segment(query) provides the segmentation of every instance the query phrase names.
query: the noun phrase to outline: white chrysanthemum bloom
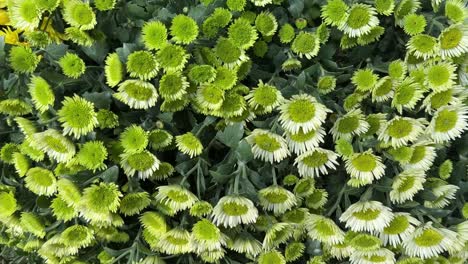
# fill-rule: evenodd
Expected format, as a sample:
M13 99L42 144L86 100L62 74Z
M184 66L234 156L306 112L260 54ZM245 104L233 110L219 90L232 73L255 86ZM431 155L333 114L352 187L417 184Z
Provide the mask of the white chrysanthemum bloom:
M424 259L426 259L437 256L450 248L454 244L456 243L457 237L457 233L447 229L443 228L437 228L433 227L431 222L429 222L424 225L419 227L413 232L409 235L408 239L404 240L402 244L404 251L408 256L413 257L418 257Z
M406 169L420 169L426 171L431 167L436 156L435 148L431 146L429 146L422 144L418 144L413 146L413 153L411 158L409 162L403 166L405 170Z
M193 225L192 232L192 236L193 240L196 250L197 254L200 254L206 251L210 251L221 250L226 244L226 235L224 235L218 227L206 219L202 219Z
M43 132L33 134L32 137L34 145L39 149L47 154L50 158L54 159L58 162L66 162L70 160L75 155L76 151L74 144L71 141L56 130L52 129L49 129Z
M455 85L451 88L443 91L434 91L427 95L423 102L422 106L425 107L425 111L432 114L435 111L444 106L449 105L459 105L466 97L464 92L464 88L459 85Z
M458 234L461 240L466 241L464 242L468 241L468 220L465 220L465 221L461 223L456 226L456 231Z
M460 105L450 105L439 108L435 113L427 129L428 134L431 136L436 143L441 143L456 139L456 138L460 137L463 132L468 129L468 107Z
M454 57L458 57L468 52L468 29L466 25L462 24L454 24L449 27L445 28L441 33L438 38L440 45L440 51L442 59Z
M343 137L348 139L354 136L359 136L367 132L370 126L368 122L366 122L365 117L360 109L354 109L347 113L343 117L338 118L331 129L332 134L334 139L337 139Z
M266 232L263 242L263 248L266 249L272 249L277 247L277 246L286 242L292 237L294 229L293 230L293 225L289 223L276 223L272 225L271 225Z
M384 175L386 166L382 162L380 157L373 154L372 150L368 150L362 153L354 153L346 160L345 164L345 168L348 174L353 178L367 182L371 182L375 180L379 179Z
M285 139L279 135L262 129L255 129L250 135L246 137L247 142L252 146L252 151L255 158L259 158L264 161L272 163L281 161L290 155Z
M342 222L346 222L346 227L350 228L353 231L358 232L362 231L373 232L371 231L381 232L384 228L388 226L393 218L393 214L390 208L383 206L382 203L375 201L359 201L359 202L352 204L341 216L339 220Z
M420 225L420 222L408 213L394 213L394 217L387 227L386 227L380 232L379 237L383 242L384 246L389 245L393 247L397 247L400 243L408 238L414 231L416 226Z
M394 93L394 88L396 84L396 81L392 80L393 79L389 76L385 76L379 80L378 81L372 90L372 101L375 102L383 102L393 97Z
M344 241L344 233L336 224L332 219L319 215L312 214L308 219L306 225L308 231L308 235L313 239L317 240L325 244L329 245L333 245L341 243Z
M324 250L330 254L332 256L338 260L342 260L351 256L351 255L355 250L348 244L350 243L341 243L332 245L326 244L324 244Z
M250 224L255 222L258 216L258 210L254 205L252 201L244 197L236 195L229 195L221 198L216 205L213 210L212 215L213 220L216 225L222 225L225 227L234 227L240 224Z
M402 203L406 201L411 200L416 193L423 189L424 189L423 185L426 181L425 174L424 170L418 169L407 169L401 173L396 176L393 180L392 189L389 194L390 196L390 200L394 203Z
M157 193L155 197L156 201L160 202L160 203L168 206L176 212L188 209L193 206L193 204L199 199L195 195L188 190L183 187L179 185L170 185L166 186L159 186L157 189Z
M118 92L113 94L114 97L120 101L126 104L131 108L136 109L147 109L151 107L155 106L158 98L158 94L156 89L153 84L145 81L139 80L127 80L120 84L118 88Z
M394 118L384 124L380 133L379 134L378 139L382 141L387 144L391 144L392 147L400 147L408 144L408 142L412 142L416 141L423 131L424 127L422 123L419 119L415 119L407 117L395 116Z
M327 108L321 104L312 96L305 94L298 95L293 95L291 99L286 101L284 104L279 107L281 112L279 120L283 128L288 131L292 133L297 133L301 128L304 133L310 132L309 131L318 129L325 121L328 112L332 112Z
M9 17L12 25L16 28L26 31L34 31L39 25L41 21L41 17L43 11L38 8L34 0L19 0L17 1L5 1L3 4L9 3L8 4Z
M245 97L248 102L249 106L254 110L260 114L269 113L271 112L284 101L284 98L279 90L274 86L264 83L260 80L257 87L253 88Z
M152 176L154 172L158 170L161 163L157 157L148 151L144 150L144 151L133 153L124 153L120 155L121 159L120 163L126 175L132 177L137 173L140 179L146 179Z
M281 214L295 206L297 202L296 196L288 190L278 185L273 185L275 186L270 186L265 188L258 191L258 195L259 201L261 205L264 209L269 211L273 211L275 215Z
M338 155L332 151L326 149L318 148L314 148L313 150L305 152L296 158L294 164L298 167L298 171L301 176L306 177L314 177L328 174L328 169L335 169L338 164L337 159Z
M290 150L294 153L299 155L307 151L313 150L315 148L319 146L319 144L324 142L324 137L326 134L325 130L321 126L316 130L312 130L306 133L304 133L302 129L296 133L292 133L285 130L284 136L286 136L286 140Z
M415 81L412 77L408 77L396 85L391 105L401 114L403 111L403 109L412 110L416 107L417 103L424 97L423 92L419 83L415 82Z
M244 233L237 234L234 238L229 241L228 242L227 247L230 249L239 253L254 257L261 253L262 249L262 244L256 239L251 235L249 233L243 232Z
M355 252L351 254L350 259L350 263L353 264L395 264L395 258L394 254L391 250L384 248L380 249L378 249L365 254L363 254L359 252Z
M375 8L365 4L353 4L348 11L348 15L345 23L341 25L339 29L341 30L350 37L359 37L366 34L370 32L372 28L378 26L379 20L376 16L376 12Z
M267 4L271 4L272 2L272 0L251 0L251 1L255 6L259 6L263 7L267 5Z
M455 195L458 190L461 189L457 186L448 184L446 185L437 186L432 189L432 193L437 197L434 201L426 201L424 202L424 206L428 208L443 208L450 204L450 200L451 200L455 199Z
M456 66L449 62L439 62L437 63L432 63L427 66L425 70L426 73L425 84L434 91L442 91L446 90L450 88L454 85L456 77L457 77L455 72L456 70Z
M192 237L188 231L183 229L175 228L170 230L161 236L159 241L157 243L158 249L165 253L169 255L182 254L188 253L192 251Z

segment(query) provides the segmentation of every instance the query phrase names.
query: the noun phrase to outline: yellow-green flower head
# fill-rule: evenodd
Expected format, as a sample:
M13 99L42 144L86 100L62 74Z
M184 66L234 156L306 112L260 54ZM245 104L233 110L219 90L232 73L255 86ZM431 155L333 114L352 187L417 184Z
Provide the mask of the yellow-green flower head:
M335 142L335 151L340 155L343 157L348 158L355 153L352 145L347 139L341 138L337 140Z
M183 69L188 60L189 56L184 48L180 46L171 44L167 44L158 51L156 55L156 60L159 64L159 66L163 68L165 72L170 72L179 71Z
M34 193L38 195L50 196L54 194L57 188L55 175L50 171L46 169L39 167L34 167L27 171L25 179L26 187Z
M62 124L64 135L73 135L76 139L92 131L98 123L94 109L94 104L81 97L74 95L74 97L66 97L62 102L63 106L58 112L59 120Z
M438 256L451 247L457 242L457 234L453 231L443 228L437 228L433 227L431 222L429 222L417 228L407 239L403 241L402 245L405 253L411 257L419 257L425 259Z
M77 163L83 166L87 169L93 171L102 170L108 167L103 163L107 158L107 150L102 141L89 141L82 145L75 158Z
M316 34L303 31L296 35L296 36L294 40L291 45L291 50L295 53L301 58L306 57L304 58L310 59L318 54L318 52L320 48L320 40Z
M186 81L186 77L178 73L167 73L160 78L159 85L159 90L160 94L164 99L173 100L181 99L187 92L187 88L189 87L189 83Z
M231 12L229 10L222 8L216 8L212 14L203 22L202 27L203 32L206 37L211 38L215 36L218 32L220 28L223 28L228 25L231 20L232 16Z
M110 87L114 87L116 86L122 81L123 77L123 71L124 71L123 67L124 67L117 53L112 53L107 56L105 63L106 64L104 70L105 70L106 82Z
M20 224L23 229L27 232L32 234L40 238L44 238L46 234L45 227L45 226L41 218L33 213L29 212L22 212L21 215L20 220Z
M183 97L182 99L170 101L168 100L166 100L162 103L160 107L161 111L166 112L176 112L181 111L186 107L189 105L190 101L188 98L189 97Z
M157 50L161 48L167 44L167 40L168 34L166 26L161 22L159 21L151 21L146 23L145 23L142 29L142 39L144 44L148 49L152 49Z
M248 102L251 108L257 112L261 114L265 114L271 112L284 101L284 99L279 90L275 87L268 84L264 84L261 80L257 87L252 89L249 94L244 97Z
M292 237L294 229L292 224L290 223L275 223L269 227L266 231L266 233L263 242L263 248L266 249L273 249L277 247L281 244L285 243Z
M460 24L455 24L451 26L444 29L441 33L438 38L440 45L440 54L443 59L447 58L463 56L461 55L468 53L468 29L466 25Z
M266 130L260 129L255 129L250 135L246 137L247 142L251 145L253 154L255 158L259 158L263 161L272 163L281 161L290 155L285 139L279 135L273 133Z
M227 0L226 3L227 7L232 11L243 11L245 7L247 0Z
M355 88L359 91L363 91L363 92L372 90L376 84L378 80L378 76L377 75L373 73L372 69L360 69L356 71L355 71L352 78L352 83L357 87Z
M180 228L174 228L163 234L158 242L158 247L160 250L162 252L169 255L184 254L193 251L193 247L192 246L194 242L192 237L188 231Z
M0 113L3 114L13 116L21 116L26 115L32 112L32 107L26 102L20 99L6 99L1 101L0 102Z
M240 48L245 50L253 46L258 37L256 29L251 25L249 21L243 18L238 18L229 26L228 31L228 37L232 40L234 44Z
M413 36L424 32L427 24L425 17L422 15L414 14L414 13L408 15L404 17L404 23L403 21L404 26L403 28L406 34Z
M10 14L10 21L13 26L18 29L26 31L34 31L34 29L38 27L42 16L42 11L38 7L35 0L20 0L16 1L11 1L8 6L8 10Z
M380 26L375 26L377 27L374 27L367 33L357 38L357 42L358 44L363 46L374 42L380 39L380 38L383 34L385 31L385 29L384 28Z
M34 47L43 48L47 47L52 41L48 34L49 33L47 33L43 31L34 31L32 32L26 32L24 35L24 36L29 44Z
M145 212L140 216L140 220L141 224L144 228L146 230L151 234L154 236L158 236L158 237L167 232L168 226L164 218L160 213L156 212L148 211L149 212Z
M102 129L109 128L115 128L119 123L119 119L117 115L111 111L109 110L104 109L100 109L97 113L96 117L98 121L98 125L97 126Z
M329 75L331 76L320 76L317 83L317 88L320 94L327 94L333 91L336 87L336 77Z
M403 241L407 239L414 231L416 226L420 225L420 222L408 213L394 213L394 217L388 226L381 232L379 237L383 242L383 246L390 245L396 248Z
M348 15L345 22L339 26L339 29L343 31L347 35L351 37L358 37L368 33L371 29L379 25L379 20L376 16L376 9L368 5L358 3L360 4L354 4L349 8Z
M47 129L49 130L32 135L33 142L36 147L47 154L51 158L59 162L68 162L74 156L76 151L73 142L72 142L58 131L53 129Z
M359 136L367 132L369 128L369 124L365 119L365 117L360 109L355 109L338 118L331 129L332 134L335 139L340 138L351 138L354 136Z
M88 247L94 240L94 231L89 228L85 226L81 225L72 225L64 230L60 235L60 239L64 245L71 247L75 247L79 248Z
M57 197L53 199L51 204L50 207L52 209L52 213L57 220L62 220L65 222L69 221L74 218L78 216L78 212L71 206L67 204L64 200L59 197Z
M201 84L210 83L214 81L216 77L216 69L209 65L196 65L192 67L191 66L188 76L190 80L191 81L197 84Z
M445 180L449 179L452 173L453 169L453 164L451 160L447 159L440 165L438 172L440 178Z
M6 218L12 215L18 208L17 202L15 198L13 193L9 192L5 192L4 191L0 192L0 217L2 218Z
M394 147L398 147L406 145L410 142L416 141L425 128L419 119L414 119L407 117L395 116L394 118L384 124L380 133L379 134L378 139L382 141L386 144L390 144Z
M394 86L399 82L392 80L391 76L386 76L377 81L377 82L372 90L372 101L375 102L383 102L393 97L394 93Z
M298 242L287 243L285 250L285 254L284 252L286 262L292 262L297 260L304 255L305 247L304 243Z
M37 129L34 123L28 119L21 117L17 117L13 119L17 124L17 125L20 130L25 136L27 138L28 138L33 134L37 132Z
M294 188L294 193L297 195L301 197L306 197L314 192L315 188L315 180L311 177L307 177L300 179L296 184Z
M68 77L76 79L83 75L86 69L86 66L84 61L77 55L76 54L67 52L59 61L59 64L62 70L63 74L67 76Z
M319 215L311 214L306 223L307 228L309 237L310 237L323 243L331 245L342 243L344 241L345 235L343 231L338 227L332 219Z
M426 69L426 85L430 87L433 91L442 91L446 90L450 88L454 85L454 79L457 77L455 72L456 68L452 63L448 62L440 62L435 64L429 65Z
M202 219L194 224L192 230L192 235L195 243L195 250L198 254L202 254L207 251L213 251L222 250L223 246L226 246L226 242L227 236L223 234L219 228L210 221L206 219Z
M302 68L302 63L298 59L292 58L288 58L290 59L285 60L281 66L282 70L285 71L289 71L298 70Z
M32 134L26 138L20 146L20 152L26 155L31 159L37 162L40 161L42 161L44 158L44 152L43 152L36 146L32 143L32 140L30 136L32 136Z
M395 19L397 24L402 27L404 26L404 19L407 15L415 13L421 6L421 4L419 0L404 0L400 2L399 3L395 9L394 14Z
M234 92L228 92L225 94L225 98L222 105L221 106L218 111L216 111L215 115L227 118L238 117L242 115L247 108L247 103L243 96L240 95Z
M283 25L282 25L278 33L279 38L281 43L290 43L295 37L295 32L294 28L291 24L287 23Z
M127 70L131 77L136 77L142 80L147 80L151 79L157 75L158 71L158 63L155 56L151 52L142 50L144 51L136 51L132 53L128 56L127 63Z
M24 154L19 152L15 152L12 156L12 161L15 168L15 170L20 177L24 176L26 174L30 167L30 162L28 158Z
M449 205L451 202L451 200L455 199L456 192L461 188L457 186L449 184L433 187L431 191L433 193L432 194L437 198L433 201L426 200L423 205L428 208L440 209L445 207Z
M244 61L249 58L245 55L245 51L236 46L234 42L230 39L226 38L219 38L216 45L214 49L215 53L219 59L223 64L225 66L232 69L233 68L240 65Z
M290 209L295 206L297 202L296 198L293 193L284 188L280 186L275 185L271 186L265 188L258 191L258 195L261 205L265 210L269 211L273 211L275 215L283 214L286 211Z
M39 112L44 112L48 110L50 106L53 106L55 101L55 96L50 86L44 78L37 76L32 77L29 86L28 84L30 94L35 107Z
M468 16L468 12L467 10L464 2L460 0L449 0L445 2L445 15L447 18L455 23L460 23L464 21Z
M199 155L203 152L203 146L200 140L194 135L190 132L188 132L182 135L176 136L176 144L179 151L185 154L190 156L190 158L192 158Z
M217 69L216 67L217 74L216 72L216 77L212 84L221 89L225 90L229 90L236 84L237 80L237 78L236 69L230 69L226 67L218 67Z
M346 22L348 15L348 10L349 8L345 2L341 0L329 0L326 5L322 6L321 11L321 16L325 23L329 25L340 27Z
M126 216L130 216L138 214L144 209L150 205L151 201L149 194L146 192L135 192L133 193L129 193L123 196L120 203L119 211Z
M323 143L325 134L326 134L323 128L320 127L316 130L312 130L306 133L301 129L296 133L292 133L288 131L285 131L286 140L288 144L289 149L294 153L299 155L307 151L313 150L315 148L321 143Z
M368 264L381 263L395 263L395 253L394 253L390 250L385 248L381 248L368 252L358 252L351 254L350 258L350 262L353 263L364 263ZM366 243L367 241L363 239L361 242Z
M57 181L57 187L58 193L57 197L61 199L67 204L72 207L76 209L81 199L81 193L77 185L73 182L72 181L65 178L62 178Z
M403 111L403 109L411 110L415 108L416 104L424 97L423 92L420 85L414 81L414 79L410 77L407 77L395 87L394 94L392 102L392 106L401 114Z
M9 59L10 65L13 69L15 71L19 73L30 73L34 72L40 60L40 59L29 47L23 46L15 46L11 48L9 55Z
M328 199L328 192L324 189L315 189L311 194L306 197L305 203L306 207L312 209L316 209L323 208L323 206L327 203Z
M388 151L388 152L392 157L395 161L397 161L401 164L408 164L413 154L414 149L410 147L404 146L396 148L390 148Z
M113 94L116 99L126 104L133 109L147 109L155 106L159 96L156 89L152 83L146 81L138 80L126 80L120 84L118 88L118 92Z
M434 147L424 145L424 143L418 143L417 145L413 146L413 153L409 162L403 166L406 169L420 169L424 171L430 169L436 156L435 149Z
M254 205L252 201L244 197L236 195L228 195L230 196L225 196L220 199L214 208L212 215L211 215L214 223L219 226L229 227L231 228L237 226L241 224L250 224L255 222L258 216L258 210Z
M364 231L371 232L375 231L380 232L389 225L394 216L390 208L383 206L382 203L375 201L360 201L355 203L348 207L344 213L341 216L339 220L346 223L346 227L351 229L352 231L359 232Z
M406 201L413 199L414 195L420 191L424 189L423 184L426 182L424 170L418 169L407 169L401 173L396 176L393 180L392 186L392 190L390 192L390 198L393 203L403 203Z
M125 152L130 153L135 152L139 152L143 150L147 147L148 143L148 133L141 127L136 125L132 125L132 126L126 128L125 131L120 134L120 142Z
M99 10L101 11L105 11L109 10L114 9L115 6L117 2L117 0L95 0L94 3L95 7Z
M257 260L257 263L262 264L268 264L272 263L279 264L286 264L286 261L283 255L278 251L274 249L273 250L267 251L260 254Z
M317 26L316 33L317 35L321 44L325 44L328 40L330 36L330 31L325 23L322 23L318 28Z
M198 201L194 203L189 212L191 216L198 217L200 218L208 215L212 213L213 207L209 202L205 201Z
M393 0L375 0L374 3L377 13L380 14L387 16L391 15L394 11L395 5L395 1Z
M166 179L172 175L175 171L174 167L169 163L167 162L161 162L158 169L154 171L153 175L150 176L150 179L153 180L158 181L162 181Z
M262 12L257 15L257 16L255 20L255 25L257 30L264 36L273 36L275 33L277 29L278 25L276 19L276 17L272 14L268 12Z
M423 34L417 34L419 35L412 36L407 43L407 51L411 52L416 58L421 58L425 60L437 56L440 51L440 47L437 41L437 39L429 35Z
M399 80L403 79L406 76L407 72L407 68L406 63L399 59L391 62L388 67L388 74L392 79Z
M456 139L462 135L462 133L468 129L468 107L461 105L449 105L440 108L435 112L429 125L427 129L429 134L436 143L441 143Z
M120 155L121 159L120 164L124 171L127 176L132 177L137 173L139 178L144 180L152 176L155 172L155 171L159 169L160 165L160 161L150 152L146 150L137 151L133 150L131 152L127 152Z
M89 4L76 0L70 0L64 5L63 12L63 17L66 22L70 25L78 28L82 30L89 30L94 28L96 24L96 16L93 10Z
M303 177L317 177L321 175L328 175L328 169L335 169L337 164L337 159L338 155L332 151L320 148L317 147L298 156L295 160L294 164L297 165L298 170L299 174Z
M250 234L246 232L245 232L238 234L233 238L228 241L228 248L234 251L239 253L244 254L251 256L256 256L262 252L262 244L257 240Z
M36 0L36 4L37 8L42 9L40 10L53 11L58 7L59 3L60 5L61 0Z
M349 37L348 35L344 34L342 35L340 42L340 47L344 50L352 48L358 45L357 40L359 39L356 37Z
M122 195L117 185L113 183L105 183L101 182L101 183L93 185L84 189L82 198L80 201L80 212L83 217L88 220L99 221L102 216L102 221L109 215L109 211L113 213L117 211L119 207Z
M168 131L161 129L157 129L152 131L151 131L148 136L150 146L155 150L161 150L171 145L173 141L173 137Z
M188 16L180 14L173 18L170 30L172 37L173 35L172 39L178 44L189 44L193 42L197 38L199 31L198 26L194 19Z
M379 179L384 175L386 166L382 162L381 157L374 155L370 149L366 151L361 153L355 153L350 156L346 161L345 166L347 172L352 178L360 180L366 182L371 182Z

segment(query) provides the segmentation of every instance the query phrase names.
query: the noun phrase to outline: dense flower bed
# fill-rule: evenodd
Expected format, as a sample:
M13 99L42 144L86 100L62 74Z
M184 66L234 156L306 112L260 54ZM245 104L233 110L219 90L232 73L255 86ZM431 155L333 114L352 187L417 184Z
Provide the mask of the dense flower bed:
M252 263L267 264L308 263L393 264L466 263L468 256L468 184L467 178L468 150L468 10L463 0L372 0L368 1L310 0L0 0L0 263L148 263Z

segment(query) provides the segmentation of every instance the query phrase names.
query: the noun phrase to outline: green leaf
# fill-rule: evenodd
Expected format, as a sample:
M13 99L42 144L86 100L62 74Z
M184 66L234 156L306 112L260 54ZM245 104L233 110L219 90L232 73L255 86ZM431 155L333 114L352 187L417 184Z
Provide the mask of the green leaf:
M106 170L97 176L100 178L105 182L111 183L117 181L119 174L119 170L118 166L114 165Z
M242 124L240 123L236 123L234 124L226 127L223 131L219 131L216 135L216 138L222 142L224 144L232 148L236 148L242 138L244 133L244 129Z

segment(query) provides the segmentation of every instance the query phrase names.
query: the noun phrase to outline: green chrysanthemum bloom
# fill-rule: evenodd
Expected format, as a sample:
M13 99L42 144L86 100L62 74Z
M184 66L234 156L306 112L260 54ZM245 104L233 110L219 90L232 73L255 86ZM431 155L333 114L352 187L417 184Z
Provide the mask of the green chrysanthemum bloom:
M395 160L401 163L402 164L406 164L411 160L413 153L414 149L410 147L404 146L400 146L402 147L390 148L388 151L388 152L392 157Z
M443 91L451 88L454 83L454 79L457 77L455 73L456 67L452 64L448 62L440 62L440 63L429 65L426 72L426 84L435 91Z
M159 85L159 92L162 97L171 101L175 100L180 99L187 93L187 88L189 87L189 83L186 81L186 77L178 73L167 73L160 78Z
M27 138L28 138L33 134L37 132L37 129L34 123L28 119L21 117L17 117L13 120L17 123L18 127L25 136Z
M303 243L299 242L292 242L287 245L285 249L285 258L286 262L290 262L294 261L298 259L303 255L305 250L305 246Z
M157 100L159 96L156 89L152 83L144 81L138 80L126 80L119 85L118 92L113 94L114 97L120 101L126 104L131 108L136 109L147 109L156 105Z
M379 136L379 140L390 144L394 147L398 147L409 144L407 142L413 142L417 140L419 135L421 134L424 128L420 120L406 117L395 116L394 118L385 123L380 132Z
M176 112L181 111L186 107L189 105L190 101L187 97L183 97L182 99L171 101L166 100L162 103L160 107L161 111L166 112Z
M297 70L302 68L302 64L298 59L292 58L288 58L290 59L285 60L281 66L282 70L285 71L290 71Z
M38 147L33 145L32 143L32 139L30 138L27 139L26 138L20 146L20 151L36 162L41 161L44 159L44 152L41 151Z
M113 9L115 6L117 1L115 0L95 0L94 3L95 6L98 10L103 11L107 11Z
M206 37L211 38L215 36L218 32L220 28L223 28L228 25L231 20L232 16L231 12L229 10L222 8L216 8L214 12L203 22L202 27L203 32Z
M291 45L291 49L294 53L298 54L300 58L305 57L309 59L316 56L317 55L320 48L320 40L315 34L307 32L300 32L295 38Z
M202 219L194 224L192 230L192 234L194 241L196 244L196 250L199 254L205 251L212 251L219 250L226 245L226 236L222 233L220 229L210 221L206 219Z
M36 68L40 60L40 59L29 47L23 46L15 46L10 49L9 59L10 65L14 71L21 73L33 73Z
M53 199L51 204L50 207L52 210L53 215L58 219L56 220L61 220L66 222L71 220L72 219L77 216L77 213L73 207L67 204L64 200L59 197L57 197Z
M63 13L63 17L66 22L72 26L78 28L82 30L89 30L94 28L96 24L96 16L91 7L88 3L86 3L76 0L69 0L64 6Z
M232 11L243 11L245 7L247 1L245 0L227 0L226 3L227 7Z
M147 230L153 235L158 237L162 235L167 232L168 228L167 224L164 218L160 213L154 212L149 211L144 213L140 216L140 221L145 230Z
M75 183L70 180L65 178L60 178L57 182L58 197L64 201L65 203L74 208L77 208L77 206L81 199L81 193L78 187Z
M175 171L174 167L169 163L167 162L161 162L158 169L156 169L150 177L151 180L160 181L166 180L166 179L172 175Z
M36 4L37 8L38 8L42 10L53 11L57 8L60 3L60 0L36 0Z
M94 232L90 229L88 227L81 225L73 225L64 230L60 235L60 239L64 245L72 247L80 248L89 246L93 241L94 239Z
M111 87L115 87L117 85L122 81L123 77L123 65L117 53L112 53L107 56L105 63L105 72L106 80L107 84Z
M83 75L86 69L86 66L84 62L78 55L71 53L67 52L59 61L59 64L64 74L68 77L76 79Z
M36 215L32 213L28 212L23 212L21 215L20 220L20 224L23 229L28 232L40 238L42 238L46 235L45 226L42 220Z
M12 116L22 116L28 114L32 112L32 107L26 102L20 99L7 99L0 101L0 113Z
M217 87L223 90L228 90L230 89L236 84L237 80L237 75L234 69L230 69L226 67L219 67L215 70L217 71L216 77L212 84Z
M439 36L440 50L442 58L458 57L468 52L468 29L464 26L460 24L455 24L443 30Z
M296 28L297 28L301 30L305 28L305 26L306 28L308 23L307 20L304 18L298 18L295 20L295 24Z
M257 260L258 264L269 264L273 263L278 264L286 264L286 261L284 257L279 251L275 250L271 250L261 254L260 255Z
M209 203L205 201L197 201L190 209L190 215L195 217L199 217L200 218L208 215L211 214L212 210L213 210L213 206Z
M172 39L178 44L189 44L197 38L199 31L197 23L192 18L185 15L179 14L173 18L172 23L170 29L171 34L173 37Z
M219 39L218 39L217 43L214 49L215 53L224 65L230 68L232 68L240 64L240 63L246 59L246 57L244 53L244 51L237 47L231 39L225 38L221 38Z
M33 76L31 80L30 84L28 85L30 94L33 102L36 108L40 112L44 112L48 110L50 106L53 106L55 101L55 96L50 86L44 78L37 76Z
M0 217L5 218L9 217L10 216L18 209L17 202L15 198L13 193L7 192L2 192L4 191L0 192Z
M451 176L453 169L453 164L451 160L445 160L439 167L438 173L440 178L446 180Z
M331 0L327 2L327 4L322 7L321 12L321 16L326 24L339 27L343 25L345 23L348 16L348 10L349 8L345 2L341 0Z
M257 16L255 20L255 25L257 30L264 36L270 36L274 35L276 31L278 26L277 24L276 17L272 14L268 12L262 12L257 15Z
M125 131L120 134L120 140L121 144L124 149L125 152L129 152L130 153L135 152L139 152L143 150L147 147L148 143L148 133L141 127L136 125L132 125L132 126L126 128Z
M179 151L190 156L192 158L201 154L203 150L203 146L199 139L194 135L190 132L187 133L182 135L176 136L176 144Z
M68 162L75 154L75 146L71 141L56 130L49 129L43 132L34 134L31 138L34 140L34 144L42 151L48 154L50 158L52 158L59 162Z
M12 158L13 158L12 161L16 171L20 177L25 176L30 167L30 162L28 158L23 154L19 152L14 152Z
M406 63L401 60L395 60L391 62L388 67L388 75L393 79L400 80L404 78L406 76L407 72L407 68Z
M156 57L157 61L162 68L167 72L174 71L178 71L182 70L185 66L189 57L184 48L180 46L176 45L168 44L163 47L157 52Z
M448 105L440 108L433 116L431 122L428 127L428 131L432 137L437 143L446 142L453 139L460 137L463 132L468 129L468 107L464 106L456 105Z
M86 169L94 171L98 170L102 170L107 167L104 163L107 157L107 150L102 141L88 141L81 147L76 156L76 162L81 165L85 167Z
M105 183L101 182L101 183L93 185L84 189L82 198L80 201L81 212L85 219L91 220L95 220L99 221L102 216L107 216L109 212L116 212L119 207L122 194L121 194L117 185L113 183Z
M403 26L404 20L404 19L407 15L415 13L420 7L421 4L420 4L419 0L404 0L400 2L399 3L395 9L394 14L396 21L398 25Z
M359 3L357 4L353 4L350 8L346 20L339 28L347 35L351 37L359 37L363 35L368 33L371 29L379 25L379 20L376 16L376 10L372 7L368 5Z
M243 96L233 92L229 92L225 94L225 98L223 102L223 103L219 109L213 113L214 115L223 117L227 118L236 117L240 116L247 108L247 104Z
M255 42L258 37L258 35L255 28L250 24L248 20L240 18L233 22L230 26L228 30L228 34L229 38L233 41L235 45L245 50L253 46Z
M100 109L97 113L96 117L98 121L98 125L97 126L102 129L109 128L115 128L119 123L119 119L117 115L111 111L109 110L104 109Z
M422 15L412 14L410 14L404 17L404 31L409 35L413 36L421 33L424 32L425 28L427 24L425 17Z
M375 0L374 3L377 13L387 16L391 15L393 13L395 6L395 1L393 0Z
M48 34L46 32L42 31L34 31L32 32L26 32L24 35L26 39L33 47L44 48L48 46L52 41Z
M120 156L122 158L121 165L125 172L126 176L133 177L137 172L139 179L146 179L150 177L158 170L160 165L160 161L149 151L143 150L144 151L125 153Z
M366 45L374 42L380 39L380 37L384 34L385 30L384 28L380 26L375 26L377 27L373 27L368 33L364 34L357 38L357 43L360 45Z
M328 40L330 36L330 31L325 23L323 23L317 28L316 33L317 35L321 44L325 44Z
M157 75L158 71L158 63L155 57L151 52L147 51L135 51L128 56L127 63L127 70L131 77L136 77L142 80L147 80L151 79Z
M208 84L201 87L197 90L196 97L196 103L203 108L214 110L215 110L219 109L222 105L224 100L224 92L221 88L216 85L212 84Z
M292 25L288 23L285 23L280 29L278 33L279 38L281 43L290 43L295 37L295 33L294 29Z
M145 24L142 29L142 38L143 42L148 49L152 49L157 50L161 48L165 45L167 44L167 39L168 35L166 26L161 22L159 21L152 21L145 23Z
M358 45L357 40L359 38L353 37L349 37L348 35L344 34L341 39L340 42L340 47L344 50L352 48Z
M133 193L129 193L123 196L122 200L121 200L119 209L120 213L121 213L127 216L131 216L133 215L138 214L144 209L150 205L151 201L151 200L148 193L146 192L137 192Z
M25 179L26 187L34 193L38 195L51 196L56 192L57 188L57 183L55 175L50 171L46 169L39 167L34 167L27 171Z
M73 97L67 97L62 101L63 107L58 111L59 121L61 122L64 129L64 135L73 135L76 139L92 131L97 126L98 122L94 108L94 104L76 95Z
M355 86L356 84L356 89L359 91L363 91L363 92L372 90L375 85L376 85L378 78L376 74L375 75L371 69L358 69L360 70L355 71L352 78L352 82Z
M10 21L12 25L16 28L21 30L32 31L39 26L40 20L41 20L42 10L39 9L36 3L36 0L20 0L18 1L14 1L8 2L8 9L10 13ZM2 4L6 4L5 2Z
M445 16L449 19L455 23L459 23L464 21L468 16L468 12L466 9L465 3L463 1L459 0L447 0L445 6Z
M394 96L392 102L392 107L396 108L400 115L404 109L412 110L423 96L423 92L418 84L416 84L412 78L405 78L395 89Z
M439 46L437 42L437 39L429 35L423 34L417 34L419 35L412 36L406 45L407 45L407 49L408 51L413 53L415 57L420 58L424 58L422 59L426 60L435 56L436 56L439 51Z
M209 83L214 81L216 77L216 69L209 65L196 65L192 67L191 67L189 72L188 75L189 79L197 84L200 84Z
M252 108L260 113L270 113L278 106L282 103L284 99L279 90L275 87L264 83L260 81L257 87L251 90L249 94L245 97L249 104Z
M164 186L159 186L157 189L157 193L155 197L156 201L162 204L167 206L176 212L188 209L193 206L194 203L198 200L196 196L187 189L179 185L168 185Z
M160 129L156 129L156 130L151 131L148 136L150 146L155 150L161 150L171 145L173 140L173 136L168 132L165 130Z
M82 46L89 47L93 45L94 40L90 37L88 33L78 28L74 27L69 27L65 29L66 38L77 44Z

